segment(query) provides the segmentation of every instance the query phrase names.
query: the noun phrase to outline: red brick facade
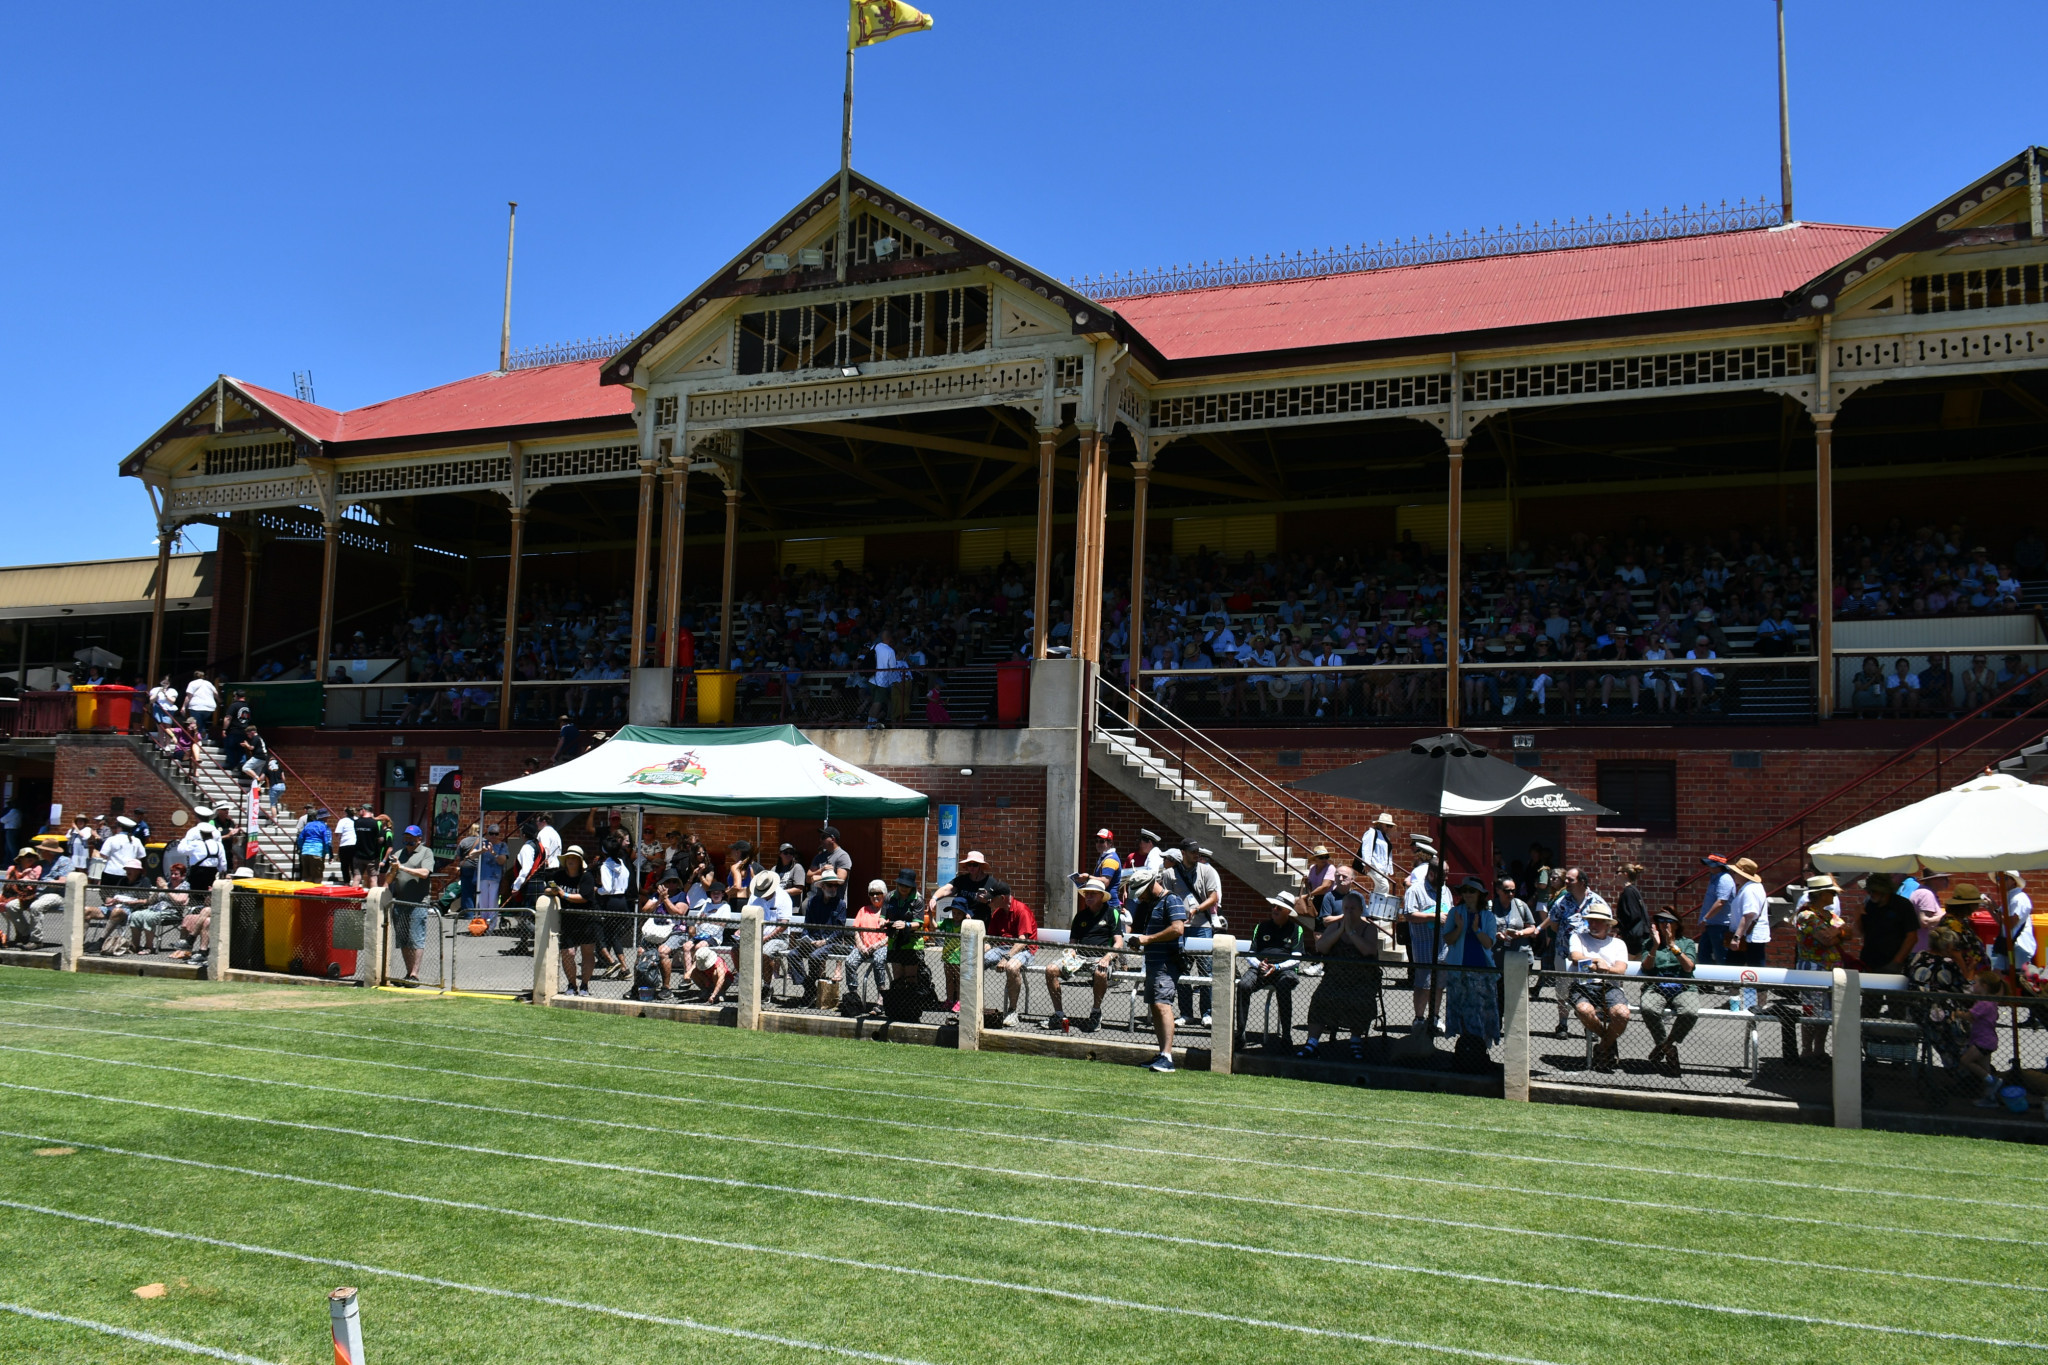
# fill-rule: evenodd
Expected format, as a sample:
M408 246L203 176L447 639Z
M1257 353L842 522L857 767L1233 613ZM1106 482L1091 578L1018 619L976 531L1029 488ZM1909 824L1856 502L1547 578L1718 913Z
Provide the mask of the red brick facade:
M170 817L175 810L189 810L188 802L140 760L124 739L112 736L68 736L59 739L53 770L51 802L63 808L64 821L81 812L91 816L114 813L117 800L122 812L132 814L138 807L145 811L156 838L176 837Z

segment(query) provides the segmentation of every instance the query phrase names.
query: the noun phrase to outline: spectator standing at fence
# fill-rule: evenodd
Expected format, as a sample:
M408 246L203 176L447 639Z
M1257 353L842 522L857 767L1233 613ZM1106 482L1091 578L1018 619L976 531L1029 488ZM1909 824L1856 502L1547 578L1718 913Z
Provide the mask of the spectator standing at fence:
M326 875L326 862L333 849L332 835L329 827L314 808L309 806L305 810L306 819L296 835L299 880L313 883L324 883Z
M90 841L96 837L89 817L81 812L73 816L71 828L66 832L67 852L75 868L85 870L89 859Z
M545 874L561 909L558 932L564 995L587 997L595 963L598 926L591 912L596 902L595 880L586 864L585 852L578 844L563 848L558 864ZM580 958L580 977L576 968Z
M1654 942L1643 954L1642 976L1674 979L1646 982L1641 993L1641 1007L1654 1044L1648 1060L1674 1077L1682 1073L1677 1048L1692 1029L1704 1002L1692 980L1700 957L1696 941L1682 935L1681 920L1673 907L1667 906L1652 918ZM1666 1037L1666 1016L1676 1014Z
M1115 898L1123 867L1122 857L1115 846L1115 835L1107 826L1096 830L1097 851L1094 875L1103 882L1111 899Z
M1632 956L1640 955L1653 941L1650 914L1639 882L1645 870L1642 864L1632 862L1624 865L1625 884L1617 897L1617 932Z
M1092 992L1091 1010L1082 1025L1083 1032L1092 1032L1100 1026L1102 1002L1110 986L1112 973L1122 963L1117 951L1123 942L1121 918L1104 877L1093 876L1082 879L1077 889L1077 902L1069 927L1069 951L1044 969L1054 1011L1045 1024L1049 1031L1064 1031L1070 1020L1064 1009L1063 984L1070 977L1086 976ZM1086 956L1075 950L1088 949Z
M1180 847L1178 860L1169 862L1170 889L1182 898L1188 909L1187 929L1181 945L1185 960L1185 975L1208 975L1215 933L1227 926L1220 909L1222 882L1214 865L1204 860L1200 847L1191 839ZM1178 990L1179 1027L1193 1026L1199 1011L1200 1022L1206 1027L1212 1020L1212 986L1191 986L1183 984Z
M1496 882L1493 909L1497 927L1496 938L1496 955L1504 963L1508 955L1519 955L1533 972L1536 965L1535 943L1538 932L1539 918L1526 901L1518 895L1518 883L1511 877L1501 877ZM1531 995L1533 1000L1535 982L1532 974Z
M1161 1073L1174 1071L1172 1051L1177 980L1183 963L1180 945L1187 921L1187 909L1181 898L1170 893L1156 872L1142 866L1126 872L1125 879L1135 930L1130 942L1142 951L1145 992L1160 1050L1147 1067Z
M1731 865L1731 872L1738 882L1733 915L1734 925L1731 936L1736 962L1742 965L1756 967L1765 965L1771 936L1768 892L1764 886L1756 863L1745 856ZM1764 996L1754 989L1744 988L1741 994L1744 1008L1755 1010Z
M606 976L612 979L631 979L631 962L628 956L633 927L633 872L630 841L623 831L615 829L604 838L602 856L595 873L599 953L604 960Z
M1487 885L1476 876L1466 876L1457 889L1457 900L1445 918L1442 963L1457 970L1445 971L1445 1032L1458 1037L1455 1053L1468 1066L1483 1062L1488 1046L1501 1038L1498 983L1489 970L1495 966L1494 953L1498 924L1488 900Z
M1842 965L1848 927L1841 913L1839 884L1828 874L1818 874L1804 880L1805 901L1793 916L1792 924L1795 950L1795 970L1829 973ZM1831 1020L1831 990L1818 990L1802 993L1800 1009L1803 1038L1798 1055L1815 1064L1826 1058L1825 1044Z
M1421 1033L1434 1026L1434 1005L1432 994L1435 979L1430 966L1437 960L1444 907L1443 869L1432 847L1425 862L1419 863L1411 870L1403 902L1403 918L1409 933L1410 984L1413 997L1413 1032Z
M2001 937L1994 948L1990 964L2000 971L2018 971L2023 979L2038 978L2038 970L2033 965L2037 950L2037 940L2032 920L2033 906L2023 875L2017 869L1997 873L1993 885L2003 891Z
M392 937L401 954L404 970L403 984L417 984L419 966L430 929L429 878L434 866L432 851L423 842L419 826L408 826L404 833L404 846L398 857L390 882Z
M888 956L893 984L899 985L914 980L922 969L924 946L923 934L931 928L932 921L918 894L918 875L914 869L901 867L883 911L890 937Z
M1254 994L1268 989L1274 993L1279 1032L1265 1032L1261 1041L1266 1048L1290 1049L1294 1013L1293 994L1298 982L1298 971L1306 951L1307 932L1297 914L1297 896L1288 891L1267 899L1270 915L1253 929L1246 957L1239 967L1236 983L1235 1046L1244 1047L1251 1004Z
M1599 1071L1614 1071L1618 1064L1618 1042L1631 1017L1621 979L1628 967L1627 947L1614 935L1614 915L1604 902L1589 903L1583 911L1584 928L1571 936L1569 952L1574 969L1587 975L1585 980L1575 981L1570 989L1573 1008L1594 1044L1593 1068Z
M1706 885L1698 918L1700 961L1709 964L1724 964L1730 961L1729 938L1733 927L1737 882L1725 857L1716 853L1702 856L1701 862L1707 868Z
M212 819L213 812L210 806L200 805L193 808L197 821L176 845L176 853L185 861L192 890L209 891L214 881L229 865L223 840Z

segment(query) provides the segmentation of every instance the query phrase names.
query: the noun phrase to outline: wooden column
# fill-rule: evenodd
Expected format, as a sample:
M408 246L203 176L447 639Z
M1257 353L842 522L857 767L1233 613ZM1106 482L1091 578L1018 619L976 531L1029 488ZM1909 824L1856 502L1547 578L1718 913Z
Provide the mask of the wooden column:
M1072 612L1072 646L1075 657L1099 661L1099 623L1104 545L1103 524L1107 436L1097 431L1084 437L1078 475L1076 554Z
M1054 489L1056 440L1054 431L1041 427L1038 434L1039 477L1038 484L1038 516L1036 529L1033 658L1045 659L1051 624L1050 593L1053 551Z
M1130 694L1129 719L1134 727L1140 723L1139 697L1144 683L1139 674L1146 661L1143 638L1145 594L1145 566L1150 460L1142 458L1133 465L1134 507L1128 653L1131 661L1128 682Z
M1445 713L1447 728L1456 728L1460 718L1459 642L1461 622L1462 558L1462 466L1466 441L1461 438L1448 438L1447 442L1449 473L1447 514L1446 639L1445 679L1446 683Z
M1824 720L1833 714L1836 673L1833 652L1833 579L1834 573L1832 519L1832 413L1815 414L1817 539L1815 560L1817 601L1815 605L1814 653L1819 657L1816 703L1818 715Z
M328 518L324 523L324 535L321 592L318 617L318 633L316 641L316 677L324 683L328 676L332 634L335 583L338 554L338 520Z
M664 536L672 545L672 553L666 562L666 579L664 587L668 602L666 618L657 627L657 634L666 644L666 657L658 662L665 667L675 667L677 643L684 611L686 535L685 530L689 476L688 458L678 458L672 461L667 500L664 513L668 529Z
M719 666L721 671L731 668L735 631L733 619L733 605L736 563L738 505L742 493L736 482L726 484L725 493L726 508L724 555L720 618Z
M239 650L239 678L250 678L251 666L251 633L256 574L261 553L261 537L253 523L247 529L243 552L244 564Z
M510 730L514 706L514 663L517 647L517 623L523 547L523 534L526 510L523 506L515 505L510 510L509 552L500 705L499 730Z
M153 688L161 675L169 558L176 527L167 521L159 521L158 552L152 603L152 621L145 688ZM24 689L28 686L25 668L20 679Z
M640 464L639 497L630 623L629 669L644 666L647 649L646 638L649 552L651 548L653 513L657 487L656 465L652 460L642 460Z

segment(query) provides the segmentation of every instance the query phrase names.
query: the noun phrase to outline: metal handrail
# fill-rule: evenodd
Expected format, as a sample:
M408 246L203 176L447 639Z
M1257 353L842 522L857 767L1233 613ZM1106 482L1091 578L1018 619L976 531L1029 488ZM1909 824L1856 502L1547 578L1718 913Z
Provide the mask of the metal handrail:
M1181 775L1181 792L1185 800L1189 748L1221 764L1230 775L1250 788L1254 795L1269 798L1281 811L1281 853L1284 862L1291 861L1292 824L1297 815L1321 842L1333 842L1339 847L1349 846L1351 835L1339 827L1328 824L1314 807L1290 794L1185 723L1166 708L1141 695L1134 696L1098 674L1095 681L1099 693L1106 691L1122 702L1127 712L1131 710L1153 714L1181 743L1177 766ZM1104 706L1099 694L1091 713L1100 716ZM1133 733L1143 733L1135 721L1126 722ZM1299 845L1305 855L1310 845Z
M1809 842L1804 836L1805 822L1817 812L1885 772L1909 760L1962 727L1982 718L1984 714L2039 680L2037 675L2020 681L1928 737L1848 781L1770 829L1743 844L1727 855L1731 862L1795 827L1801 830L1799 853L1803 853ZM1929 775L1938 775L1942 764L1937 752L1936 763L1834 823L1823 835L1835 832L1845 824ZM1967 748L1982 748L1995 735L2048 706L2048 697L2003 722ZM1706 875L1702 870L1686 877L1676 884L1680 890ZM1777 866L1787 854L1772 859L1766 866Z

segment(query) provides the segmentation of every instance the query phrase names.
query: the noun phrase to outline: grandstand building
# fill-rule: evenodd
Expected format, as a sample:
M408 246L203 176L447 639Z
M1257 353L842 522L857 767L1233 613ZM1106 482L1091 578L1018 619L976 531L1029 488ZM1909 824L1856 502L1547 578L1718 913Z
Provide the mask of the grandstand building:
M858 175L846 268L835 259L836 180L807 196L634 336L592 354L558 353L343 412L221 375L121 462L150 491L164 527L215 525L213 664L272 689L275 745L328 804L413 797L433 766L460 764L474 787L518 771L566 708L584 724L792 721L849 758L961 806L961 837L1056 918L1094 827L1169 829L1214 847L1239 909L1281 885L1306 848L1355 831L1370 813L1296 801L1276 784L1456 725L1624 814L1494 830L1512 861L1532 841L1597 870L1640 859L1671 885L1709 848L1727 852L1790 821L1760 855L1785 880L1812 801L1939 733L1943 765L1959 774L2039 736L2019 679L1987 710L1968 682L1918 708L1857 700L1864 657L1963 674L1975 653L2041 667L2039 532L2048 461L2048 305L2039 149L2026 149L1895 228L1783 221L1775 207L1691 212L1080 281L1055 280L942 216ZM903 688L878 702L831 650L873 626L840 610L832 590L855 576L890 586L907 619L950 618ZM1934 604L1885 583L1886 541L1926 528ZM929 864L920 830L849 832L858 865ZM1557 548L1600 618L1553 632ZM1243 667L1210 651L1218 614L1237 640L1286 628L1304 659L1272 640ZM376 650L420 623L439 647ZM1624 571L1658 556L1669 593Z

